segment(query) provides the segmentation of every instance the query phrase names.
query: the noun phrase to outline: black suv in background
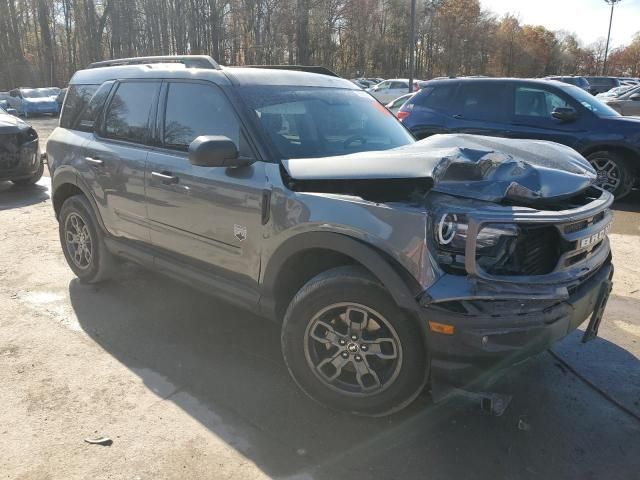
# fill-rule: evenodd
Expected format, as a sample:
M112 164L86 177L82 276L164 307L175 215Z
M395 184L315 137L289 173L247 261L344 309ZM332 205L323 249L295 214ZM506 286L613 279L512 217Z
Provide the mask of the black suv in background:
M466 133L513 138L547 140L563 144L571 147L587 158L598 174L598 184L620 198L628 194L639 178L640 166L640 119L622 116L610 107L578 87L557 81L501 78L463 78L431 81L404 104L398 113L398 118L420 139L436 133Z

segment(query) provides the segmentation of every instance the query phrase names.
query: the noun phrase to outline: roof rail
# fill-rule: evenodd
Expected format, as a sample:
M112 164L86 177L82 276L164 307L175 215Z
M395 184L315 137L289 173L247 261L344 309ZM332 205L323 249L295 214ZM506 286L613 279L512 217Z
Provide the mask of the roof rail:
M176 55L174 56L153 56L116 59L94 62L87 67L88 69L114 66L133 65L157 63L179 63L183 64L188 68L220 69L219 64L207 55Z
M338 74L326 67L322 66L313 66L291 65L246 65L247 68L277 69L284 70L289 70L300 71L319 74L331 76L341 78Z

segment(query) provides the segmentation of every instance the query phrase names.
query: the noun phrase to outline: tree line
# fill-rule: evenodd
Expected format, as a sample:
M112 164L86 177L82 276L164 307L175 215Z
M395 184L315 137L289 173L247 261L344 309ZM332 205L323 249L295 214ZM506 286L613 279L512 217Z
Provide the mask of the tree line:
M75 71L101 59L152 55L183 54L209 54L223 65L270 64L324 65L349 78L357 76L408 77L409 56L410 0L0 0L0 90L21 86L64 86ZM479 0L418 0L415 43L416 77L426 79L446 75L477 75L535 77L559 74L595 75L601 74L604 57L604 40L584 46L574 34L564 31L551 31L541 25L526 25L513 15L499 16L481 7ZM631 43L610 52L607 73L620 76L640 76L640 33Z

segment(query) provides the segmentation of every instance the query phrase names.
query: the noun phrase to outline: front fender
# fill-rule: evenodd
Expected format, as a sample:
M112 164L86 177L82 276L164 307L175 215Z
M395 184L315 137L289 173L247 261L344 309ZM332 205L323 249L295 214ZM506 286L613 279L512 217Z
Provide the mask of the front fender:
M407 272L403 272L402 268L382 252L354 238L344 234L330 232L313 231L298 234L288 239L271 255L265 268L262 283L263 296L267 298L274 298L274 293L277 286L277 278L285 262L294 255L305 250L314 249L330 250L350 257L365 267L385 286L399 306L412 310L418 308L416 297L421 291L420 284Z

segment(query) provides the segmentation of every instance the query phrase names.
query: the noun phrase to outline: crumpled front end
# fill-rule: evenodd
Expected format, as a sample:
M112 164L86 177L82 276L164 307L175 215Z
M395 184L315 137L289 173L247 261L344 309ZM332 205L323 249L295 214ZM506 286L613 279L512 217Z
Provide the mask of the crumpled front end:
M5 127L0 127L0 180L24 178L33 175L39 166L39 158L38 137L36 132L31 128Z
M292 159L283 162L284 178L291 189L300 192L334 193L359 197L373 206L386 205L385 221L396 235L378 236L380 247L403 265L419 284L416 309L427 330L433 378L460 385L492 377L492 373L545 349L589 319L591 335L595 334L610 287L613 269L607 233L612 221L612 195L594 186L596 173L582 156L566 146L544 141L506 139L468 135L436 135L417 143L389 150L315 159ZM420 240L422 255L408 254L417 251L411 243L399 241L407 227L401 212L408 204L425 216L425 232L411 236Z
M488 381L504 368L545 349L589 319L590 334L595 334L610 290L613 271L608 235L613 218L609 208L613 200L609 193L591 186L585 191L542 209L520 206L487 204L443 194L430 194L431 221L427 235L440 275L420 296L421 316L433 332L429 339L434 379L457 385Z

